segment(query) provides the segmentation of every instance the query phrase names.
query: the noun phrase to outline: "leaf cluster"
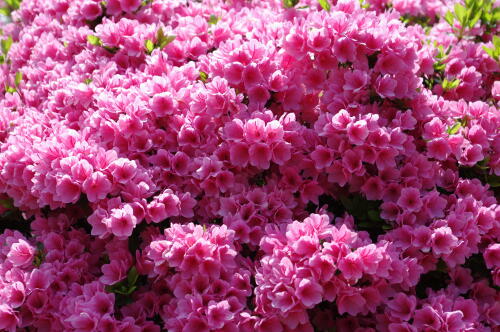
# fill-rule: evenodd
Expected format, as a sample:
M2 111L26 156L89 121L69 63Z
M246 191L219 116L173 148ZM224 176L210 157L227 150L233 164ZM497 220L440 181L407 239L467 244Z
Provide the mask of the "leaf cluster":
M165 35L165 34L162 28L159 28L156 35L156 40L155 44L152 40L149 40L149 39L145 41L145 46L146 52L147 54L151 54L153 50L157 48L161 50L162 49L169 44L174 40L175 40L176 36L172 35Z
M94 35L88 35L87 38L88 43L95 46L102 47L108 51L112 53L116 53L118 50L118 48L116 47L105 46L100 39L100 38Z
M500 17L500 7L493 7L493 0L465 0L465 6L459 3L455 4L453 12L449 11L445 14L444 19L452 28L460 40L465 33L465 29L471 29L481 20L481 25L485 26L487 30L491 30L495 27ZM455 28L455 21L459 23L460 28Z
M493 46L494 47L490 48L486 46L483 46L484 51L489 55L495 60L498 62L499 60L500 62L500 37L496 36L493 36Z
M4 0L6 6L0 8L0 15L4 15L5 16L10 17L12 12L19 9L21 4L22 0Z

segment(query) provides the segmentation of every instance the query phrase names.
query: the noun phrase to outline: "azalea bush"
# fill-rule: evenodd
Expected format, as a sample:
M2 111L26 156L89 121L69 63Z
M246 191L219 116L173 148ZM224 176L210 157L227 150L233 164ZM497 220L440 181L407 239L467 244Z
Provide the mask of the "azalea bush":
M500 180L500 73L499 2L490 0L337 0L142 0L1 0L0 109L0 331L165 331L174 332L409 331L500 331L500 207L498 203Z

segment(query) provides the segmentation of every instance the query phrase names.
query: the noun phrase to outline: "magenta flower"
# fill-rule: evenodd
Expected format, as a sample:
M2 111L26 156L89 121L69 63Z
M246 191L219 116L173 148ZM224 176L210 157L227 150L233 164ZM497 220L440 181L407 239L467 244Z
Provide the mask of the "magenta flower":
M421 199L419 190L415 188L403 188L401 191L401 195L397 202L398 206L405 210L412 212L420 210L423 204Z
M88 179L84 181L83 186L83 191L87 196L88 200L91 202L95 202L104 198L105 198L111 189L112 185L107 176L102 173L98 171L93 173Z

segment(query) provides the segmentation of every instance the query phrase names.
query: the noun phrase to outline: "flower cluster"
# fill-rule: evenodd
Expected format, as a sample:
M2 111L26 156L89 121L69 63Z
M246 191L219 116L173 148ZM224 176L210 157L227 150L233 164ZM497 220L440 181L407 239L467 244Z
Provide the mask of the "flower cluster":
M170 1L166 0L0 0L1 18L0 90L0 330L89 331L257 332L326 331L495 331L500 324L500 207L498 203L500 180L500 47L497 1L363 0Z

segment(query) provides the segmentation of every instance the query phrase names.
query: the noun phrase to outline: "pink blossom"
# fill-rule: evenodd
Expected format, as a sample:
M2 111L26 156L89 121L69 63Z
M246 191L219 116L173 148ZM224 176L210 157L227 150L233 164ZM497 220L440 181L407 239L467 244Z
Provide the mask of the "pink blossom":
M448 157L451 152L451 150L447 141L443 138L438 138L431 141L427 143L428 152L429 156L436 159L440 160L444 160Z
M81 192L81 188L79 184L73 181L69 175L65 175L59 179L56 188L56 192L59 197L60 201L64 203L76 203L80 196Z
M11 245L11 247L7 255L8 260L15 266L23 266L27 265L31 263L34 257L35 253L35 249L29 243L22 239L19 239L19 241Z
M230 310L230 306L227 301L223 301L218 303L209 304L208 309L208 324L213 328L223 328L224 324L232 319L234 315Z
M334 53L337 55L337 59L341 62L344 62L351 61L355 58L356 54L356 50L353 41L348 38L344 37L342 37L337 39L334 43L333 48Z
M92 1L89 0L84 2L81 8L82 14L87 20L91 21L95 19L101 15L102 14L102 10L100 5L98 2Z
M437 255L442 254L449 254L458 244L458 240L453 234L449 227L441 227L434 230L431 236L431 240L433 252L437 254Z
M311 152L311 157L315 163L316 168L319 169L325 168L330 166L333 161L333 154L331 150L323 146L318 146L315 151Z
M256 167L263 169L267 169L269 168L272 155L272 152L268 145L264 143L256 143L251 145L249 151L248 150L250 164Z
M137 220L130 205L126 205L120 209L113 209L110 218L111 219L110 223L112 233L117 236L122 237L127 237L131 235L134 228L137 222Z
M120 0L120 3L122 10L128 13L132 13L133 12L139 8L141 4L141 1L139 0Z
M111 189L112 185L107 176L102 173L98 171L93 173L88 179L84 181L83 186L83 191L87 196L88 200L91 202L95 202L104 198L105 198Z
M322 292L322 287L317 283L313 281L306 279L302 279L297 281L295 286L296 290L296 295L301 302L302 302L304 306L310 308L317 304L321 302L322 298L321 294Z
M416 307L416 298L413 296L407 296L401 293L399 293L388 304L388 308L392 309L389 313L392 317L400 319L403 321L409 321L413 315L414 311Z
M237 143L233 143L230 149L230 155L231 163L236 166L243 166L243 167L247 165L250 159L250 154L248 145L245 143L239 142L235 142Z
M0 328L10 332L16 331L16 327L19 321L19 319L16 315L14 311L6 304L0 304Z
M487 267L491 269L491 268L498 267L500 266L500 244L496 243L491 245L486 249L484 253L484 257L486 264Z
M343 293L338 297L337 301L338 309L340 314L347 313L350 315L356 315L362 311L366 303L366 300L360 294L356 293L352 293Z
M398 205L402 208L408 211L418 211L422 206L423 205L420 197L420 193L418 189L414 188L403 188L401 192L401 195L397 202Z

